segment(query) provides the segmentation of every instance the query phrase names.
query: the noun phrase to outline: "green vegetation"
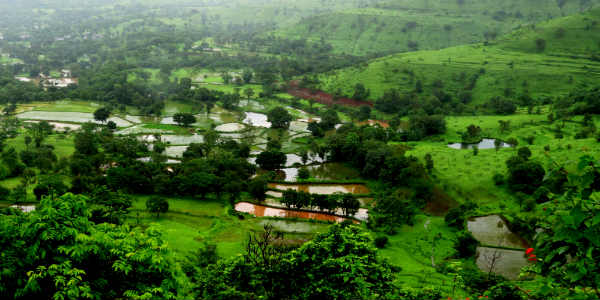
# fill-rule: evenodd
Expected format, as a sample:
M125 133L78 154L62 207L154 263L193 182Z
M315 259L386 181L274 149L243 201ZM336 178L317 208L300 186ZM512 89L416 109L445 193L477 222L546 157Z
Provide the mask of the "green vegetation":
M496 95L515 99L526 95L538 100L567 94L580 85L591 85L600 75L600 65L595 58L600 51L598 30L594 29L600 17L600 10L593 10L587 13L556 19L534 26L525 26L520 30L484 44L463 45L436 51L421 51L394 55L374 60L367 63L332 72L320 77L322 89L333 93L340 88L345 95L352 95L356 84L363 83L371 92L371 99L378 99L388 90L397 89L404 93L414 92L419 81L425 93L430 93L440 89L448 93L457 101L461 101L465 104L483 104ZM536 46L536 39L543 39L547 42L544 51L537 51ZM470 93L469 99L461 99L464 93ZM579 39L586 42L573 42ZM559 35L555 32L564 32Z
M537 300L598 299L598 215L600 184L600 43L600 12L597 0L449 0L320 0L282 1L216 0L203 3L158 0L144 1L67 0L56 3L33 1L0 5L6 13L0 23L0 298L115 299L404 299L408 300L483 299Z
M586 1L582 2L572 1L537 0L515 1L440 1L401 0L403 1L383 1L369 7L339 11L307 18L296 24L288 26L274 32L273 35L291 38L301 37L313 42L326 42L331 44L335 52L355 55L378 54L387 54L393 52L406 52L420 50L431 50L492 40L520 26L578 13L599 3L595 1Z

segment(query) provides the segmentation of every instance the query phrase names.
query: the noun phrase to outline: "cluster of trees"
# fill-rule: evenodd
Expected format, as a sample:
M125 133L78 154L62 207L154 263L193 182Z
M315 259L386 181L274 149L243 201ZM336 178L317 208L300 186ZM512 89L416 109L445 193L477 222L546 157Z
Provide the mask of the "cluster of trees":
M299 246L290 246L281 235L277 235L270 226L264 232L251 237L243 256L219 261L204 268L197 268L192 272L192 276L198 284L194 291L197 298L210 299L327 299L398 299L400 291L394 286L394 272L399 271L380 258L369 233L359 227L345 224L331 226L328 232L318 235L314 239ZM438 299L433 297L413 298L416 299L429 300ZM416 292L410 296L418 296Z
M13 209L6 209L0 212L0 246L3 258L0 263L4 275L0 277L0 296L5 299L53 298L58 299L85 299L148 298L175 299L181 288L178 278L182 275L178 268L173 254L166 245L159 230L152 226L146 229L117 226L106 223L96 224L90 220L89 199L80 195L67 194L55 199L43 198L35 211L25 214Z
M325 134L325 132L334 129L336 125L341 122L338 115L336 111L332 109L328 109L320 115L321 119L318 123L314 121L309 123L308 128L312 135L316 137L323 137Z
M356 214L360 207L360 201L352 194L337 193L330 195L311 194L303 191L298 191L290 189L284 191L281 200L281 202L289 208L293 207L299 209L307 208L311 209L316 207L320 210L335 213L339 207L346 216L352 216Z

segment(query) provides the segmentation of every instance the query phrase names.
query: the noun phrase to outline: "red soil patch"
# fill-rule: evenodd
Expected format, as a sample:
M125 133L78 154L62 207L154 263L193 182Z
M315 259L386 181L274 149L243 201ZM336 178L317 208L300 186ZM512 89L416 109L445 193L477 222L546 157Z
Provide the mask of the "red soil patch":
M370 102L366 101L361 101L347 98L343 98L335 100L331 94L326 93L322 91L313 91L307 88L300 88L297 81L292 81L288 90L289 94L302 99L310 99L314 100L319 103L326 105L331 105L336 104L357 107L365 105L372 107L374 105Z

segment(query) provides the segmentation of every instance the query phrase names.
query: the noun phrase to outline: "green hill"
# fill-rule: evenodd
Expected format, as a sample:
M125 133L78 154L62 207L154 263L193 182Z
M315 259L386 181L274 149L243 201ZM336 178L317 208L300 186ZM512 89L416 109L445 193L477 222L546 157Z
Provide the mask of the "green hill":
M336 52L357 55L439 49L454 46L479 42L508 33L520 25L531 24L584 11L593 6L600 4L599 0L566 0L562 1L550 0L508 0L504 1L490 0L397 0L380 3L366 8L357 8L305 18L297 24L275 31L274 35L292 38L302 37L312 41L324 40L332 44Z
M421 80L426 95L436 87L442 86L447 93L456 96L466 90L471 91L475 103L486 101L493 96L502 95L515 97L526 93L533 97L556 96L567 93L579 85L597 83L600 77L600 8L585 13L552 20L536 25L530 25L500 38L495 42L459 46L435 51L421 51L394 55L377 59L361 65L320 75L320 88L330 92L341 89L344 94L351 95L356 84L360 82L371 90L371 99L377 99L386 91L393 88L406 92L413 91L417 82Z

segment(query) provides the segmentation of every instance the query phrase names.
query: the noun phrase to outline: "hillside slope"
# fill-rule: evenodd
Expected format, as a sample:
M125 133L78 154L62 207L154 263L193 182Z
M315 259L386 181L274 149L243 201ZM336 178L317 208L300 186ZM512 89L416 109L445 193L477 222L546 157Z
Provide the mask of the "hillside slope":
M531 24L584 11L600 4L600 0L566 0L562 1L550 0L506 0L502 1L492 0L395 0L373 5L369 7L352 9L305 18L297 24L273 32L274 35L295 38L301 37L313 41L324 40L332 44L336 52L358 55L440 49L452 46L481 42L509 32L521 24Z
M405 92L413 91L418 81L422 83L426 95L434 89L434 85L455 96L467 90L472 93L475 103L486 101L492 96L501 95L513 97L528 94L534 97L555 96L567 93L582 84L597 84L600 80L600 12L599 8L585 13L553 20L536 25L527 26L500 38L495 43L483 43L453 47L435 51L422 51L392 55L374 60L362 65L335 71L320 76L321 83L320 88L331 93L340 89L347 95L351 95L356 84L360 82L371 90L371 99L377 99L386 91L393 88Z

